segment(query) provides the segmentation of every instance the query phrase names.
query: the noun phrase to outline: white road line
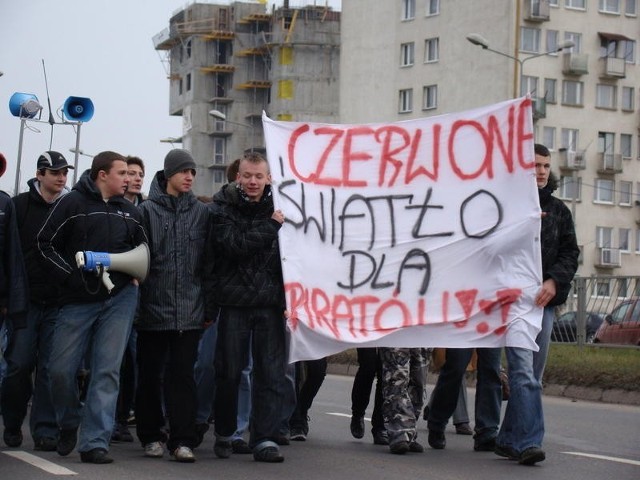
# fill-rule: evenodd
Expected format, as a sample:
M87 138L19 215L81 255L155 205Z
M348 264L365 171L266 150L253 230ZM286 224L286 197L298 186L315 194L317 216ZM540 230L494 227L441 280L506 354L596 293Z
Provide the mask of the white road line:
M561 452L569 455L579 456L610 461L615 462L628 464L633 465L640 466L640 461L633 460L616 457L585 453L577 452Z
M338 416L342 417L351 418L351 414L340 413L336 412L326 412L327 415ZM371 421L371 419L367 417L362 417L367 421Z
M73 471L49 461L23 451L3 451L2 453L15 458L38 468L53 475L75 475L78 473Z

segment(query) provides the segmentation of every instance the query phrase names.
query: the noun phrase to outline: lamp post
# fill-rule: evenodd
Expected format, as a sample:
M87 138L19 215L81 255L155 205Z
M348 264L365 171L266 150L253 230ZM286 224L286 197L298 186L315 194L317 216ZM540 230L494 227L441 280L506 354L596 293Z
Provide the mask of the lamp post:
M214 109L209 111L209 115L221 121L241 126L250 129L250 133L251 151L255 150L254 149L254 134L255 130L253 125L234 121L227 119L226 115L222 112Z
M171 144L172 148L175 148L174 144L177 143L182 143L182 137L169 137L161 139L160 138L160 142L163 143L167 143Z
M91 158L95 157L94 156L86 153L82 150L80 149L76 146L75 148L69 148L69 152L74 153L74 166L73 181L73 185L75 185L77 178L78 162L80 154L81 155Z
M564 49L573 47L575 44L572 40L567 40L559 43L554 49L540 53L534 54L524 58L519 58L491 48L490 47L488 42L482 35L475 33L467 35L466 39L474 45L480 46L483 49L514 60L518 64L519 68L517 74L514 78L513 93L513 98L518 97L518 87L520 82L518 80L522 80L524 63L535 58L562 51Z

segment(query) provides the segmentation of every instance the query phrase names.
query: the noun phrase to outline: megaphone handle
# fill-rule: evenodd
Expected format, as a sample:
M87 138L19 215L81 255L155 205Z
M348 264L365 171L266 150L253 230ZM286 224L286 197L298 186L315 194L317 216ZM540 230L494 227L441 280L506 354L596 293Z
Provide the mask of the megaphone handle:
M101 273L102 281L104 285L107 289L109 293L110 293L115 286L111 280L110 281L110 276L106 268Z

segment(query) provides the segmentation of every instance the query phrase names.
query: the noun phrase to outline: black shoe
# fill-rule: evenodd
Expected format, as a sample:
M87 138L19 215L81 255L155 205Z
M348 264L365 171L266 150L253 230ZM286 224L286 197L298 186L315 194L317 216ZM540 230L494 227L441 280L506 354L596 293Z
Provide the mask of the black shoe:
M73 428L71 429L61 429L59 438L57 446L57 450L58 454L62 456L66 456L70 454L74 449L76 445L77 441L77 428Z
M243 439L237 439L232 441L232 452L235 454L251 454L252 450L248 445Z
M424 446L418 442L417 441L413 441L409 443L409 452L416 453L423 453L424 451Z
M541 449L537 447L530 447L525 450L519 454L518 459L518 463L524 465L533 465L536 463L544 461L546 457L545 452Z
M496 445L496 441L495 437L487 440L474 440L474 451L494 452Z
M253 453L254 459L256 461L270 463L280 463L284 461L284 457L280 453L277 447L269 446L264 448Z
M519 460L519 454L512 447L508 446L504 446L496 444L494 449L494 453L499 456L507 458L510 460Z
M389 445L389 439L388 434L386 430L375 432L373 434L373 443L376 445Z
M14 429L6 428L4 429L3 438L4 442L8 447L15 448L20 447L23 441L23 436L20 428Z
M233 450L231 442L227 441L222 441L216 440L214 447L214 451L215 455L219 458L224 459L230 458Z
M363 438L365 431L364 416L352 416L350 426L351 433L354 438L359 439Z
M430 408L429 409L429 405L425 405L423 413L423 418L426 422L428 420Z
M391 453L401 455L407 453L409 450L409 442L402 440L402 441L394 443L389 445L389 448Z
M113 458L109 457L106 449L100 448L95 448L85 452L80 452L80 458L83 463L104 464L108 464L113 462Z
M120 436L120 441L129 443L134 441L133 437L126 423L121 423L116 427Z
M56 451L58 442L55 438L49 437L43 437L34 439L34 451Z
M429 430L428 437L428 442L432 449L444 449L446 445L446 438L444 432L435 431L433 430Z
M306 441L307 437L303 427L301 426L294 426L290 428L290 440L293 441Z
M469 424L469 423L464 422L466 423L460 423L455 425L456 434L465 435L473 435L473 432L474 433Z
M281 446L285 446L290 445L290 441L289 434L280 434L274 439L275 443L276 443Z
M197 438L196 442L195 447L197 447L203 443L204 437L206 433L209 429L210 428L209 424L205 423L200 423L196 424L196 436Z

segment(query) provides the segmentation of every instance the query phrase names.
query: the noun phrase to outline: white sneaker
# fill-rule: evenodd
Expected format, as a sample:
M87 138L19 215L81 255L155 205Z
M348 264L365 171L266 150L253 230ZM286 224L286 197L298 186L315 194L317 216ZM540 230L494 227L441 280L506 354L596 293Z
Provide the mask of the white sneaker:
M184 446L180 446L174 450L171 455L175 458L176 461L183 463L193 463L196 459L192 451L189 447Z
M163 457L164 451L163 443L155 441L157 442L152 442L145 445L144 450L145 448L145 456L154 458L158 458Z

